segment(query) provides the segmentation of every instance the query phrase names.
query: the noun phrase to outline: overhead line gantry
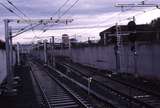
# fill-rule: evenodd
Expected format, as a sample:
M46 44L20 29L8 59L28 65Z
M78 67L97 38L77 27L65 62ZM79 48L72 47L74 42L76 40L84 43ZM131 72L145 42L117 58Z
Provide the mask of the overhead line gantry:
M72 19L55 19L51 18L53 19L6 19L4 20L5 28L5 38L6 54L6 59L7 75L7 92L10 94L12 94L13 90L13 78L14 76L12 68L13 70L13 57L12 53L13 55L12 44L12 39L17 36L23 33L33 29L34 28L40 25L46 25L51 23L52 24L67 24L72 22L74 20ZM13 24L12 26L10 25L11 23L20 24L30 24L30 25L34 24L34 26L32 26L29 28L24 29L16 34L12 35L12 30L14 30L14 28L12 29ZM20 61L19 58L18 59L17 57L18 61ZM19 57L19 55L16 56ZM18 48L20 47L16 47ZM16 49L18 50L20 49Z

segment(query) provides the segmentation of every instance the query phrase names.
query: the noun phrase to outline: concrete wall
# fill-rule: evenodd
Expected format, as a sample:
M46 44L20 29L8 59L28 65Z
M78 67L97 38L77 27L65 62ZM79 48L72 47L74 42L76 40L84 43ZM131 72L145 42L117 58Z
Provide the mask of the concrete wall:
M0 85L4 79L5 79L7 74L6 67L6 54L5 50L0 50ZM13 56L14 58L13 57L14 65L16 63L16 59L15 52L13 54L15 55Z
M93 47L89 47L73 49L72 49L70 53L69 50L66 49L62 51L63 50L57 50L55 51L55 55L61 55L71 57L74 62L80 63L85 65L94 67L102 69L106 69L108 70L115 71L116 69L116 62L114 50L114 45L110 45L110 46ZM158 43L144 43L140 42L136 44L137 56L136 58L137 62L137 73L141 75L145 75L155 77L159 77L160 79L160 44ZM126 45L122 45L120 49L120 72L134 73L135 72L135 68L134 55L132 51L131 52L131 47Z
M6 69L6 54L4 50L0 50L0 85L2 81L3 81L7 74Z
M152 77L156 77L160 78L160 43L147 43L137 42L136 45L137 55L136 57L137 65L135 64L134 60L134 55L132 51L131 50L131 46L129 45L122 45L120 48L120 72L133 73L135 73L135 67L137 67L137 71L136 72L141 75L146 76ZM54 55L71 57L74 62L83 64L84 65L93 67L101 69L105 69L113 71L116 71L116 59L114 49L114 45L110 45L108 46L99 46L93 47L75 48L70 50L70 51L67 49L55 50L54 53L56 54ZM42 49L38 54L38 52L34 52L34 55L42 60L44 60L44 53ZM48 54L50 54L54 52L48 51Z

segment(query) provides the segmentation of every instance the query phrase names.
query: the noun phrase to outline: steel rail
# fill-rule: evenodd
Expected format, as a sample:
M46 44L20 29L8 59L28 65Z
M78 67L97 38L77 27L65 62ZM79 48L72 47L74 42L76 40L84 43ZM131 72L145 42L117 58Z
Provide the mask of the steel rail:
M48 108L52 108L46 95L40 84L38 79L36 77L31 67L31 63L29 63L30 68L30 72L34 79L39 89L42 94L43 102L46 102L44 103L47 107ZM45 108L46 108L46 107L45 106Z
M111 91L114 91L112 92L117 93L121 95L121 96L133 101L136 103L140 103L139 104L146 107L147 108L154 108L154 107L142 101L136 99L132 97L118 91L113 89L110 87L94 79L91 79L96 82L100 85L104 86L105 87ZM74 70L80 72L82 72L76 69ZM70 66L70 68L74 68L72 67Z
M88 89L85 85L84 85L69 77L58 70L55 69L48 65L47 66L47 67L60 75L64 77L68 80L74 83L84 90L88 92ZM117 107L110 102L112 101L110 101L105 97L99 94L98 94L92 90L89 91L89 92L95 96L102 100L114 108L119 108Z
M47 74L52 80L55 81L58 86L59 86L64 90L71 96L71 98L74 98L75 99L76 104L77 104L83 108L93 108L92 105L87 102L86 104L85 101L84 101L80 99L76 95L73 91L71 91L71 89L68 88L67 86L59 81L58 81L58 79L55 78L51 73L49 73L48 71L46 72ZM40 66L40 64L39 63L35 62L36 64L38 64L38 66ZM49 101L48 101L49 102ZM88 103L88 104L87 103Z
M158 98L160 98L160 94L158 94L150 90L145 90L143 89L130 84L128 84L122 81L114 79L108 76L104 76L110 79L111 80L126 86L139 90L139 91L147 93L154 96ZM81 73L81 75L85 76L86 77L88 76L84 74L80 71L81 70L76 69L71 66L67 64L64 64L62 65L67 66L71 68L75 71L77 71Z
M78 99L78 98L73 92L68 89L70 88L68 88L62 83L54 77L51 73L47 72L50 77L55 81L68 92L78 101L81 105L82 106L85 108L91 108L87 106L82 100Z

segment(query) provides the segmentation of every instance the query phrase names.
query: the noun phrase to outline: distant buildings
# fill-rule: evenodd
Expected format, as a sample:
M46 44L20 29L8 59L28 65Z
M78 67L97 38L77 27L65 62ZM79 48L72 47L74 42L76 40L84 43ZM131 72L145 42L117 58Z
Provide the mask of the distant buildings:
M128 25L119 25L119 27L118 32L121 37L121 41L123 42L136 41L156 41L160 40L160 32L155 30L150 24L140 24L142 25L137 25L136 24L135 29L134 31L130 31ZM105 45L115 43L117 39L117 35L116 26L113 26L101 32L100 33L100 39L99 43L104 45L105 43Z
M63 46L68 46L69 44L69 38L68 34L63 34L62 37L62 42Z

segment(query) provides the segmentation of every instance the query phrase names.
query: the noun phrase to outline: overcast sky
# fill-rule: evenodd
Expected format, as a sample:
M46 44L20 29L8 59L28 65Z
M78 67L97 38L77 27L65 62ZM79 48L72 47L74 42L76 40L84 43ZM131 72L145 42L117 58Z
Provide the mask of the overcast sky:
M28 38L36 36L55 36L59 37L64 33L66 33L75 38L75 34L78 39L85 40L89 37L91 37L94 39L98 39L99 37L99 32L109 27L113 26L117 21L119 25L120 24L127 24L129 20L125 20L128 18L134 16L136 16L136 23L139 24L149 23L151 20L156 18L160 16L160 10L159 10L155 8L132 8L124 9L124 12L121 12L121 9L113 6L117 3L139 3L143 0L133 0L135 1L129 0L79 0L75 6L62 17L63 18L70 18L75 20L71 23L72 24L58 26L58 25L53 26L51 29L57 29L57 26L61 28L61 30L49 30L42 34L42 31L38 30L34 30L34 34L32 31L23 34L18 37L16 37L14 41L24 41L31 41ZM32 18L48 18L52 17L57 19L59 14L60 15L64 13L66 9L67 9L77 0L68 0L67 4L56 14L55 13L64 3L67 0L9 0L15 5L22 11L31 19ZM0 38L4 38L4 28L3 19L8 18L20 18L10 12L0 5ZM15 10L12 6L7 3L7 0L1 0L0 2L4 4L15 12L20 16L24 16L22 14ZM160 0L145 0L147 4L148 3L160 3ZM68 29L70 28L74 28L80 27L81 29ZM17 29L17 25L13 24L12 27L16 27ZM84 27L89 27L91 28L82 29ZM97 28L94 27L96 26ZM65 28L64 30L62 29Z

